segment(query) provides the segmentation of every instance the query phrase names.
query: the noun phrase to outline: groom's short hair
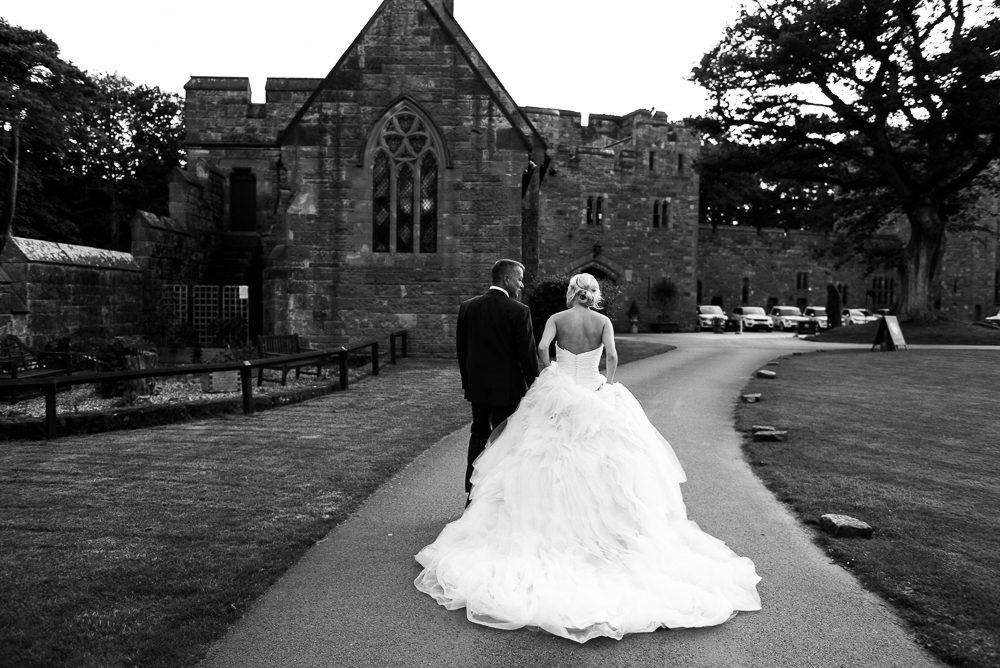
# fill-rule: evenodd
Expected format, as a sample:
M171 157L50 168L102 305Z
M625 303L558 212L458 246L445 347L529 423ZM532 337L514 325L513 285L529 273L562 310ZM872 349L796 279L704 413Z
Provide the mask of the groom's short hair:
M505 277L513 274L516 267L524 271L524 265L517 261L506 259L500 259L493 265L491 273L491 280L494 285L500 285Z

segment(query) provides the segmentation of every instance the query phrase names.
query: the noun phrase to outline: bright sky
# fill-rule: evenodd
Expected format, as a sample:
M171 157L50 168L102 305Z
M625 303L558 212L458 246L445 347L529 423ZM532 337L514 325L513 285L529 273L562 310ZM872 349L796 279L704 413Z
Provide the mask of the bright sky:
M708 106L700 88L685 80L702 55L720 40L725 27L734 21L740 0L504 0L455 0L455 16L518 105L617 115L652 106L676 120L703 112ZM183 95L183 86L191 76L249 76L255 102L263 102L266 77L324 77L368 21L382 0L304 0L282 3L236 3L220 0L173 0L164 4L138 0L9 0L0 15L14 26L42 30L60 46L62 58L91 73L115 72L132 80Z

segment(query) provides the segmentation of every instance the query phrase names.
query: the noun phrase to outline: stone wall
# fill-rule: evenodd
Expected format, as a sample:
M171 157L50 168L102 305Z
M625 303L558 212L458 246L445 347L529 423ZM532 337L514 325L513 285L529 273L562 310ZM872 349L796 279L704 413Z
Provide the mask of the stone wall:
M527 108L523 109L546 140L551 161L543 177L539 198L539 263L541 274L564 278L583 270L613 278L626 291L621 313L609 314L620 328L628 327L624 311L634 298L644 327L658 320L660 308L650 297L652 284L666 277L679 287L679 296L668 308L669 319L689 328L694 324L697 260L698 175L691 167L699 153L698 137L682 125L669 122L663 112L653 115L643 110L621 117L592 114L584 127L579 113L549 109ZM587 220L588 200L594 202L600 197L602 220ZM660 207L654 222L654 205ZM668 212L664 220L664 201Z
M838 238L834 235L766 228L762 229L735 227L714 229L703 225L699 230L699 303L721 302L724 308L729 309L743 302L745 284L749 304L765 307L771 303L825 305L827 283L831 282L847 288L847 306L855 308L892 308L900 295L899 277L894 270L869 270L858 258L844 263L838 253ZM1000 222L981 221L984 230L949 234L937 282L933 289L935 304L943 313L958 320L971 321L995 314L1000 307ZM906 225L899 225L895 233L879 236L872 242L901 249L906 232Z
M138 210L131 221L132 255L143 272L143 304L147 312L155 311L158 304L162 303L162 285L167 284L198 284L209 271L222 238L225 188L223 174L203 161L197 161L189 172L176 170L170 184L170 218Z
M878 271L872 276L859 261L850 261L840 266L834 251L836 239L830 235L801 231L786 231L776 228L718 227L700 226L699 231L699 304L720 303L728 312L732 307L745 304L767 308L772 304L825 306L828 284L832 282L846 289L846 306L854 308L887 308L892 306L891 293L881 289L874 298L867 294L877 277L893 280L897 297L899 286L895 271ZM900 240L895 237L881 237L873 243L900 246Z
M139 334L142 321L142 271L130 254L87 247L12 237L0 258L3 269L10 282L0 288L8 305L9 320L0 320L0 333L17 335L31 347L42 347L46 341L76 332L102 336Z
M970 321L997 314L1000 309L1000 220L994 215L991 220L987 219L979 222L983 229L975 231L949 235L946 244L946 249L941 265L938 284L932 293L935 299L935 305L948 315L956 319Z

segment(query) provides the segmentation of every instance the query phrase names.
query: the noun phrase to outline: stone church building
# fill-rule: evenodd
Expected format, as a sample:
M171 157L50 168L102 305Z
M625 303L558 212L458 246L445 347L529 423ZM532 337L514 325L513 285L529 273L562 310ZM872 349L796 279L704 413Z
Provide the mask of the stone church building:
M157 299L176 299L185 282L245 285L252 333L299 333L317 346L370 338L399 327L409 329L416 352L451 355L457 304L487 288L491 263L504 256L524 262L528 279L587 271L616 281L645 306L650 283L666 276L682 287L677 312L693 313L696 264L698 179L692 168L698 149L697 137L683 127L641 110L622 117L594 116L582 127L579 113L517 106L453 17L451 0L385 0L325 79L267 79L265 103L253 104L247 78L195 77L186 84L187 172L172 189L171 218L178 235L192 235L192 230L217 230L219 235L200 234L202 265L179 269L178 283ZM161 220L134 221L133 240L152 246L139 254L163 258L172 246ZM189 308L197 308L197 299L188 293Z

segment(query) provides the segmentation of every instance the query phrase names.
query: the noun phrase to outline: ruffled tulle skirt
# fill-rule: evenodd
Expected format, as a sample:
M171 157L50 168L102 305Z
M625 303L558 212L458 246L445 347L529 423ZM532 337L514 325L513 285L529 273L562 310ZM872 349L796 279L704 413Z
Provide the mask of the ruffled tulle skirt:
M596 392L577 385L553 365L541 373L497 440L475 461L472 502L461 518L447 525L435 541L415 557L424 568L414 585L448 609L466 608L468 620L500 629L537 628L581 643L600 635L618 639L629 633L648 632L660 628L702 627L724 623L737 612L761 609L753 561L739 556L687 518L679 486L686 476L668 443L650 423L636 399L621 384L605 385Z

